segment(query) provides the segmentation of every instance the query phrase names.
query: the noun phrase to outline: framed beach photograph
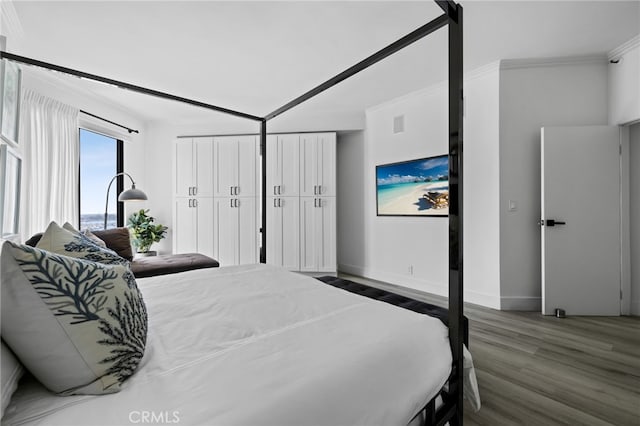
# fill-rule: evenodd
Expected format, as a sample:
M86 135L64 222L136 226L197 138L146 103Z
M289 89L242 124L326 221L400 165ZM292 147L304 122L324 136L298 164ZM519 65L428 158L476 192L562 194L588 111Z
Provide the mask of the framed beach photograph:
M19 231L19 216L20 194L22 159L9 147L4 143L0 145L0 238L9 239L13 236L17 235Z
M18 143L19 116L20 100L21 70L16 64L6 60L2 60L0 64L0 92L2 95L0 98L0 135L4 140L14 144Z
M448 155L438 156L376 166L376 190L377 216L424 216L447 217L449 208Z

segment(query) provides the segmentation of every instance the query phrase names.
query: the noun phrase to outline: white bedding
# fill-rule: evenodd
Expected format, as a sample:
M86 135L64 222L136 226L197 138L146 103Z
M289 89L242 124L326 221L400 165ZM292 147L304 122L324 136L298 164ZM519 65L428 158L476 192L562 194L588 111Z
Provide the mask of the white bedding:
M199 270L137 280L149 312L149 333L146 354L136 374L125 383L121 392L111 395L58 397L48 392L37 383L20 386L2 420L2 425L122 425L154 423L188 425L405 425L442 387L450 373L451 361L447 329L439 320L345 292L304 276L266 265L241 266Z

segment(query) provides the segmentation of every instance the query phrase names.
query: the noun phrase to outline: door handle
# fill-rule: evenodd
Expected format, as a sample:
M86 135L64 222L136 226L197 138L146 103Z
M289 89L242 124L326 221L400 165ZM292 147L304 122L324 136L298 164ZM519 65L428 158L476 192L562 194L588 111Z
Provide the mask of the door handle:
M545 220L541 220L540 223L541 226L545 226L552 227L558 225L566 225L566 222L564 221L560 221L552 219L549 219Z

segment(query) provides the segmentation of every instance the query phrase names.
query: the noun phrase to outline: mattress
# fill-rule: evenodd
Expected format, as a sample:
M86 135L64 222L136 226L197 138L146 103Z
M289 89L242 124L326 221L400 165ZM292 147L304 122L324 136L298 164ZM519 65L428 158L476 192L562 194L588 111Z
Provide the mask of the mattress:
M269 265L248 265L198 270L137 280L148 308L149 334L145 355L136 373L126 381L120 393L97 396L55 396L33 380L21 383L2 419L2 425L114 425L138 423L171 423L189 425L406 425L423 406L440 391L451 371L451 359L447 328L437 319L336 289L311 278Z

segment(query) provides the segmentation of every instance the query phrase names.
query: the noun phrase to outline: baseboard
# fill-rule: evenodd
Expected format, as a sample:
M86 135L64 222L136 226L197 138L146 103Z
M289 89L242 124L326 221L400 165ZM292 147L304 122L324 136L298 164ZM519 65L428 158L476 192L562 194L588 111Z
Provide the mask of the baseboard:
M447 284L439 284L427 282L423 280L414 279L404 276L354 265L339 264L338 267L339 272L362 277L373 280L380 281L396 286L404 287L408 289L440 296L448 297L448 291ZM464 295L465 302L499 310L501 306L501 298L497 295L491 295L465 290Z
M640 316L640 300L632 300L631 303L631 310L630 315L635 316Z
M542 306L540 297L500 297L500 310L507 311L534 311L541 312Z

